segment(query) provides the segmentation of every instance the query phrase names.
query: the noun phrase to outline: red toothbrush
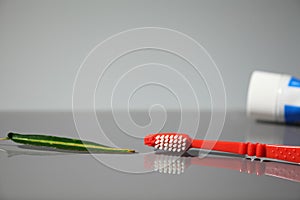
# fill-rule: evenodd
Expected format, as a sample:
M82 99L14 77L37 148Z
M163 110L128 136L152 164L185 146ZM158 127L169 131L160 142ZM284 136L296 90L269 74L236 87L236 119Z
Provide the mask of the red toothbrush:
M284 161L296 163L300 164L300 146L290 146L270 144L265 144L245 142L216 141L208 140L199 140L190 138L187 134L171 133L159 133L147 135L144 139L145 145L151 146L161 150L180 153L186 151L190 148L195 148L211 150L223 152L243 155L254 156L258 158L270 159L274 159Z

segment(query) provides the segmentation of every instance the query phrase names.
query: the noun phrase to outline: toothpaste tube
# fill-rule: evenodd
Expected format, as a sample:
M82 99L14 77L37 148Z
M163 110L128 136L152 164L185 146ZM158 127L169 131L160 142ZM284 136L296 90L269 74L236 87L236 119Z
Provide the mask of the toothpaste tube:
M300 79L284 74L280 74L258 71L254 71L251 77L248 91L247 108L247 115L253 118L258 120L279 122L292 123L300 123Z

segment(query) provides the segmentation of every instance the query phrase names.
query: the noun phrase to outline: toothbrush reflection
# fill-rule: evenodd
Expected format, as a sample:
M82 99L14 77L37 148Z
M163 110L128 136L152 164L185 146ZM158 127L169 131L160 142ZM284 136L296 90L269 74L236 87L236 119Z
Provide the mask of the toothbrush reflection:
M242 172L240 173L255 174L258 176L266 175L296 182L300 182L300 166L298 165L276 162L262 162L255 160L251 160L240 157L229 157L214 155L210 155L206 157L202 158L193 156L189 154L184 155L180 157L164 153L156 153L154 154L149 154L144 157L144 167L147 169L159 172L164 174L179 175L185 172L188 167L192 165L201 166L205 166L224 169L227 169Z

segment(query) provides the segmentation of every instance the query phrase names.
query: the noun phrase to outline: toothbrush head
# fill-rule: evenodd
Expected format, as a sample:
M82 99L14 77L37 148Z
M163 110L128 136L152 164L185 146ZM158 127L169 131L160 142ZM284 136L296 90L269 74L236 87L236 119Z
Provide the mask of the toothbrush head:
M147 135L144 139L144 144L150 146L151 146L158 150L169 151L169 152L180 153L184 152L188 150L192 142L192 140L187 134L167 133L156 133L158 134L153 134Z

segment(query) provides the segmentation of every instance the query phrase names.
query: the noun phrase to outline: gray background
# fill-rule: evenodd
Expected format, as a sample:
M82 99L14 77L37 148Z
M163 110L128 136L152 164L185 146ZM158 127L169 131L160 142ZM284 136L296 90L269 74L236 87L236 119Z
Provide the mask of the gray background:
M134 174L124 172L149 170L144 164L148 162L153 166L153 160L144 158L144 152L153 152L153 149L143 145L143 137L154 130L161 119L161 112L153 112L150 116L146 110L155 104L162 104L167 110L167 119L161 131L176 131L182 121L186 121L184 132L191 134L197 112L189 98L180 99L186 117L182 119L182 113L178 112L178 103L172 94L163 88L154 86L144 87L134 95L130 104L132 120L136 123L128 123L127 114L124 110L130 91L124 86L133 84L135 80L147 78L162 78L176 83L173 87L181 90L176 96L189 95L179 79L178 83L172 75L157 74L155 70L135 74L119 91L116 101L118 112L112 115L109 105L109 87L104 87L105 91L96 91L97 119L102 127L102 134L94 120L94 112L78 112L79 123L75 125L72 111L72 91L76 73L87 54L98 44L112 35L132 28L153 26L173 29L187 34L203 45L213 58L221 73L226 89L228 110L223 128L219 139L224 140L299 145L299 126L287 126L280 124L262 123L246 118L245 110L248 83L251 72L257 69L292 74L300 77L299 67L300 37L300 1L120 1L0 1L0 132L2 138L9 130L24 133L40 133L85 139L109 145L101 137L105 135L115 146L135 148L139 153L131 156L117 155L97 155L115 164L109 168L88 154L79 154L51 151L18 146L10 141L4 141L0 145L0 199L157 199L299 199L299 183L300 171L299 166L273 162L250 161L242 158L222 155L215 164L203 161L198 164L187 164L198 157L183 157L179 160L187 163L182 175L171 175L159 172ZM202 112L196 138L204 138L212 116L209 94L203 80L195 76L191 67L177 57L161 52L146 50L125 56L112 66L103 81L105 86L113 84L123 72L139 63L155 62L166 63L186 76L191 82L200 103L200 108L208 111ZM133 124L144 130L125 134L125 130L130 129ZM123 120L124 124L116 124L115 117ZM217 157L213 154L208 156L208 160ZM237 169L229 169L234 165Z
M110 36L124 30L140 27L150 26L170 28L184 33L192 37L204 46L217 64L224 80L227 94L227 104L229 109L245 109L248 82L251 72L256 69L292 74L296 76L300 76L299 68L300 64L299 56L300 48L300 1L139 1L11 1L0 0L0 110L70 110L72 103L72 88L77 70L85 57L93 47ZM171 108L177 108L175 103L162 88L149 88L136 95L132 103L133 108L148 108L153 102L165 104ZM162 61L171 59L155 52L144 52L140 54L126 59L112 67L117 71L123 64L130 63L130 59L134 60L138 59L142 61L152 56ZM196 81L193 86L200 97L206 91L205 86L199 82L198 86ZM201 100L201 108L210 108L210 103L206 94ZM99 103L96 108L106 109L107 105ZM183 102L183 107L188 106L190 102ZM187 73L191 70L190 66L186 66Z

